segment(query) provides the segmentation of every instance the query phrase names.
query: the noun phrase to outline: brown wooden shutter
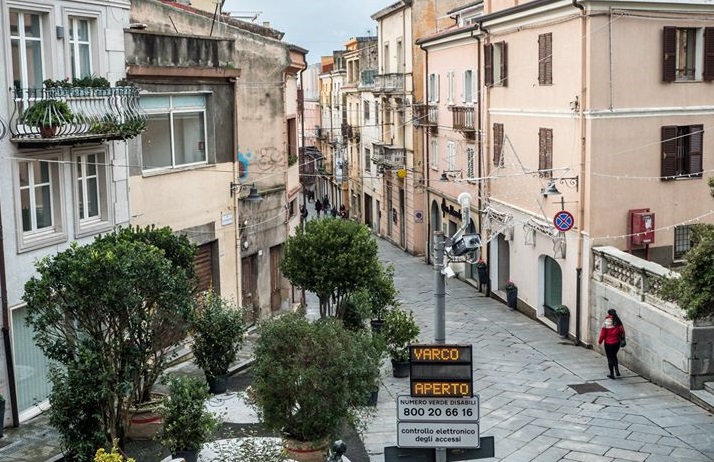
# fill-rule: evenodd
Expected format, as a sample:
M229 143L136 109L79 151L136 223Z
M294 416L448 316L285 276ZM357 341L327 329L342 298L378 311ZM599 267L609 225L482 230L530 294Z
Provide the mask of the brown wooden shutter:
M198 247L195 258L195 270L197 278L197 291L202 292L208 290L213 287L213 253L212 245L210 244L205 244Z
M503 161L502 157L503 143L504 139L503 124L499 123L493 123L493 162L495 166L501 166Z
M545 48L545 59L544 72L545 70L544 83L546 85L552 85L552 72L553 62L552 39L552 33L547 33L549 34L544 34Z
M545 71L546 63L545 64L546 57L546 51L545 49L546 45L545 34L538 35L538 81L539 85L545 85L545 77L546 69Z
M484 47L484 84L487 86L493 86L493 44L485 44Z
M677 42L676 44L677 31L675 27L668 27L663 27L663 81L672 82L676 80L676 50Z
M553 146L552 129L540 128L539 131L539 175L543 177L552 177L552 154Z
M694 125L689 127L689 148L688 171L689 175L701 175L703 168L703 125Z
M714 80L714 27L707 27L704 31L704 60L703 79L707 81Z
M674 179L676 175L677 133L677 126L662 126L661 131L662 161L661 164L661 179L666 180Z
M508 75L507 70L507 63L508 59L507 52L507 42L501 42L501 48L502 46L501 55L501 61L500 65L501 69L501 85L505 87L507 84L507 79Z

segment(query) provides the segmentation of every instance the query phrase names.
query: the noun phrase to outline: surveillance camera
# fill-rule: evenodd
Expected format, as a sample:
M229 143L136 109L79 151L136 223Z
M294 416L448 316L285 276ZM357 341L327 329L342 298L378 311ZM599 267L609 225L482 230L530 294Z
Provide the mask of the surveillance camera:
M477 250L481 247L481 236L477 233L472 234L465 234L452 245L451 249L452 255L457 256L461 256L469 252Z
M456 274L453 269L448 266L446 266L441 272L442 274L448 278L453 278L457 275Z

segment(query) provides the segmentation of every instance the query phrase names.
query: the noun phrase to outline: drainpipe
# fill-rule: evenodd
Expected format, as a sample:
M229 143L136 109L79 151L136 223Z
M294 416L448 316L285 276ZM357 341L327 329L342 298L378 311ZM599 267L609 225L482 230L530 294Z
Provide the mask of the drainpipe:
M482 126L487 128L490 127L490 118L487 109L490 104L490 88L484 84L482 93L479 99L480 110L479 111L479 130ZM481 180L479 182L479 196L478 200L479 214L479 232L482 232L482 197L490 196L488 185ZM480 130L479 134L480 138L479 146L479 177L482 178L483 173L482 169L483 147L483 139L485 134L485 130ZM486 245L486 261L491 262L491 245ZM478 22L478 30L484 33L484 35L488 35L489 31L483 26L482 22ZM479 68L481 68L481 39L477 38L479 44L478 49ZM491 280L490 273L487 282L487 295L491 294ZM479 71L479 88L481 88L480 83L481 78L480 75L484 73ZM480 117L483 110L483 118Z
M232 205L234 213L235 242L236 250L236 267L235 271L236 277L236 287L237 291L236 298L238 302L238 306L243 306L242 293L242 245L240 231L240 223L242 218L239 214L239 210L238 205L239 201L238 194L232 194ZM239 131L238 127L239 121L239 91L238 78L233 79L234 99L233 129L234 143L233 176L230 182L237 182L240 171L238 165Z
M8 379L9 393L9 398L11 407L12 425L16 428L19 424L19 413L17 401L17 393L15 381L15 375L11 342L9 330L9 307L7 291L7 282L5 261L3 233L2 219L0 210L0 294L2 309L2 315L3 323L2 330ZM0 429L4 423L0 421Z
M479 179L478 182L478 188L477 207L479 219L478 220L478 232L480 236L482 233L482 200L484 191L483 184L483 164L485 163L483 157L483 137L484 131L481 127L482 95L477 93L476 97L478 106L476 126L478 139L477 143L478 155L478 161L477 174ZM481 42L480 37L474 37L474 30L472 30L471 37L476 39L477 43L477 65L480 69L481 55ZM481 74L484 72L477 72L477 88L481 90Z
M305 160L305 118L304 114L305 94L305 85L303 77L303 74L307 67L307 62L305 66L299 71L300 87L302 91L302 99L300 102L300 123L301 121L300 146L298 150L299 171ZM307 209L307 194L305 185L302 181L301 183L303 194L303 206ZM300 160L300 147L303 149L303 158Z
M585 192L585 172L586 150L585 139L586 141L586 127L584 115L584 107L586 103L586 90L585 86L587 70L586 51L586 20L587 18L584 6L577 2L579 0L572 0L572 5L580 10L581 40L581 57L580 90L578 112L581 141L580 154L579 189L579 200L578 221L580 228L580 237L578 241L576 276L576 296L575 319L576 323L575 328L575 341L576 345L581 345L582 290L581 286L582 282L583 248L583 230L585 214L584 208ZM586 328L589 323L589 319L586 319Z
M423 140L424 144L423 152L425 153L423 160L424 184L426 195L427 227L427 236L426 259L427 264L431 263L431 254L430 250L433 246L432 241L430 238L429 230L431 230L433 225L431 211L431 203L430 174L429 160L430 156L429 130L424 130ZM424 48L423 44L419 44L420 49L425 52L425 72L424 74L428 80L429 63L428 54L428 50ZM428 121L428 113L429 109L427 100L428 98L427 90L429 85L425 85L423 92L425 96L424 100L424 104L426 108L427 116Z

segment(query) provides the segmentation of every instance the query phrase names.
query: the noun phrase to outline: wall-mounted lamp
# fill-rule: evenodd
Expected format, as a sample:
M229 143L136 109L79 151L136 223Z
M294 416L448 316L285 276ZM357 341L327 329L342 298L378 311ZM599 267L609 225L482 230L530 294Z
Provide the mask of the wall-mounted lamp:
M440 179L440 181L444 182L448 182L449 181L449 177L454 178L463 178L463 175L461 170L443 170Z
M574 177L564 177L555 179L551 179L547 186L541 189L541 194L544 196L556 195L560 195L561 193L556 186L556 181L561 184L564 184L569 187L574 188L578 191L578 177L576 176Z
M246 188L249 188L249 194L245 197L241 199L250 202L255 203L263 200L254 184L243 184L231 182L230 185L230 194L232 198L235 193L240 194L240 192Z

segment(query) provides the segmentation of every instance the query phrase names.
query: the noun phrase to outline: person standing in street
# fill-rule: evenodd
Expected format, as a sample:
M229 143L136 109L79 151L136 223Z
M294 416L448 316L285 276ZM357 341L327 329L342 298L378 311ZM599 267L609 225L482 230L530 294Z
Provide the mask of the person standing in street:
M322 207L322 203L318 200L316 200L315 203L315 208L317 215L318 219L319 218L321 213Z
M327 214L330 209L330 203L327 195L325 195L322 202L322 207L326 214Z
M621 345L625 338L625 332L624 327L615 309L610 309L601 329L598 341L598 345L604 343L609 372L608 378L613 379L620 376L617 355Z

